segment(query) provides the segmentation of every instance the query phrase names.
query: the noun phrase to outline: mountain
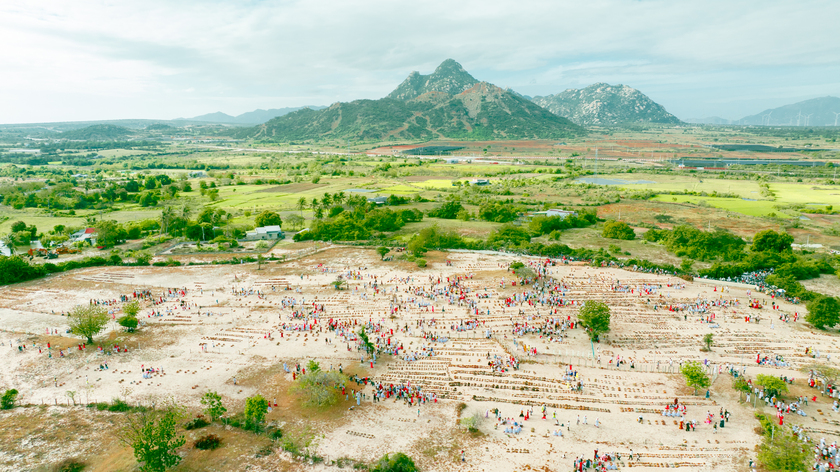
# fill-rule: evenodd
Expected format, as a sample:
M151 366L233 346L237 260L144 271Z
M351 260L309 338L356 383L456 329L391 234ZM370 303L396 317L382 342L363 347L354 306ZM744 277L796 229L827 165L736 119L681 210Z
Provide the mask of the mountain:
M624 85L613 86L605 83L597 83L582 89L570 89L558 94L541 97L534 97L533 102L560 116L565 117L580 125L615 125L626 123L646 122L651 123L680 123L679 119L667 112L664 108L637 90Z
M747 125L818 126L836 126L840 124L840 97L826 96L796 103L772 109L765 110L760 113L742 118L737 123Z
M728 125L734 123L730 120L715 116L710 117L698 118L690 118L684 121L687 123L698 124Z
M242 130L234 133L239 136L253 136L282 141L330 139L346 139L365 140L450 138L457 139L553 139L566 138L584 134L584 130L566 119L555 115L520 96L485 82L478 82L453 60L445 60L430 76L414 72L389 95L379 100L358 100L346 103L339 102L323 110L304 109L271 120L251 130Z
M276 109L269 109L267 110L259 109L241 114L237 116L232 116L222 112L211 113L190 118L178 118L175 120L179 120L198 122L207 122L229 124L252 125L261 124L266 122L273 118L285 115L292 112L307 108L318 110L327 107L319 106L311 106L307 107L291 107Z
M132 130L119 126L103 124L89 126L79 129L67 131L60 134L58 138L72 140L103 141L108 141L121 140L133 134Z
M429 92L440 92L451 95L455 95L469 89L478 83L460 64L451 59L446 59L431 75L421 75L416 71L411 72L403 82L385 98L401 100L410 100Z

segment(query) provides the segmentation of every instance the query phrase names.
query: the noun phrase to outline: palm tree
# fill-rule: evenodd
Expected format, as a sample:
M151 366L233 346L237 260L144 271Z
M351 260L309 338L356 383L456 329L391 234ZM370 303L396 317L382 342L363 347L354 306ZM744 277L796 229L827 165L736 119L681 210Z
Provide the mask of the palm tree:
M298 200L297 204L297 208L300 212L302 218L302 214L303 210L307 207L307 203L306 198L302 197Z
M161 213L161 224L162 232L168 232L168 225L172 218L174 213L170 207L164 207Z
M336 193L333 197L333 202L337 205L342 205L342 204L345 200L345 193L343 191Z

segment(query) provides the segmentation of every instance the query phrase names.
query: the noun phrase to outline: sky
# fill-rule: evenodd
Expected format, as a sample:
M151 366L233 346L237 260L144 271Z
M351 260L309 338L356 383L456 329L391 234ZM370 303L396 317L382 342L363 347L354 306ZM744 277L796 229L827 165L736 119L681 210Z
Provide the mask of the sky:
M234 115L257 109L330 104L339 101L383 98L413 70L428 74L447 57L457 60L476 78L532 96L548 95L601 82L629 85L640 90L681 119L715 116L733 120L777 106L826 95L840 96L840 47L837 30L840 2L833 0L537 0L449 1L362 0L258 1L170 0L118 1L90 0L24 0L0 4L0 124L140 118L171 119L220 111Z

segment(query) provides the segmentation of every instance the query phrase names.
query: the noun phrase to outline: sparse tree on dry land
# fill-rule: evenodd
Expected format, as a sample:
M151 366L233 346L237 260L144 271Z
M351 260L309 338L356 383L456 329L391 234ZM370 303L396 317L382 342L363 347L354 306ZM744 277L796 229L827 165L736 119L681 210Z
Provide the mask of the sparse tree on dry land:
M218 420L227 411L222 402L222 397L216 392L212 391L204 394L201 400L201 404L205 406L205 413L214 421Z
M682 365L681 370L680 368L681 373L685 379L687 386L694 388L694 394L696 394L698 388L707 388L710 384L710 380L704 371L700 363L696 361L691 361Z
M390 248L382 246L377 249L377 253L379 254L381 259L384 259L385 255L386 255L390 252Z
M247 426L257 432L261 426L267 413L268 404L267 400L258 394L254 396L247 398L244 413Z
M184 415L183 410L171 401L166 401L162 407L147 409L124 417L123 421L124 427L119 431L118 436L122 443L132 448L136 459L140 465L139 469L144 472L162 472L177 465L181 461L181 457L176 453L176 449L184 445L186 441L184 435L179 435L176 427Z
M713 333L707 333L703 338L703 342L705 346L705 350L707 351L711 351L711 348L713 344Z
M585 302L584 306L580 310L578 316L581 324L588 329L588 333L592 341L597 341L602 334L610 331L610 312L609 308L605 303L591 300Z
M109 321L107 311L104 307L97 305L91 305L85 306L81 305L73 308L68 315L71 333L86 337L87 343L92 343L95 335L102 331Z
M319 369L317 370L307 370L306 374L301 376L296 384L292 387L294 392L299 394L302 397L304 405L312 407L325 407L333 405L338 401L338 387L347 381L347 377L336 371L323 371Z

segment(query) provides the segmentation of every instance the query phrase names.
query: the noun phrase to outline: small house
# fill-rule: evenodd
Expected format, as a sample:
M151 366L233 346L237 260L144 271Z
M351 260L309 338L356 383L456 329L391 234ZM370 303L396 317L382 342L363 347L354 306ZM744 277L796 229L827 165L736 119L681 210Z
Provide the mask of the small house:
M270 225L272 226L258 227L253 230L246 233L245 240L273 240L284 239L285 236L279 225Z
M378 196L378 197L369 198L366 200L370 203L373 203L377 205L384 205L387 203L388 197L382 196Z
M96 228L92 228L88 227L80 230L70 235L69 242L76 242L91 241L95 239L94 237L96 232Z

